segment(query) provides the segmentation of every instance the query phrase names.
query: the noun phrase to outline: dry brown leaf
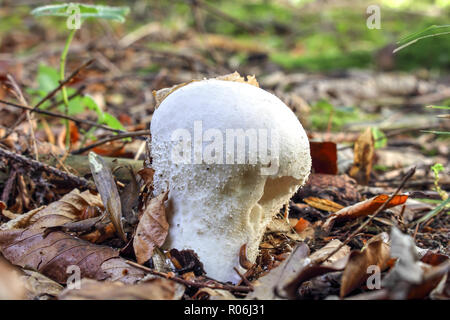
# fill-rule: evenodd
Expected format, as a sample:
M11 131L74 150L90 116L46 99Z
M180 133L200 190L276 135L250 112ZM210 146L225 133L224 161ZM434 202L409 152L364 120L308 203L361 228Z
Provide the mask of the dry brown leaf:
M311 279L328 273L342 270L347 263L349 255L350 249L347 245L343 246L339 251L322 264L317 264L316 262L320 261L326 257L343 243L336 239L331 241L325 246L309 256L310 263L306 266L288 283L284 287L285 292L290 299L295 299L298 295L298 290L303 283Z
M370 178L370 174L372 170L373 160L375 148L374 147L374 140L371 128L369 127L359 136L355 143L354 148L354 162L352 167L349 172L349 175L355 179L359 184L366 185L368 184Z
M273 269L266 275L258 279L254 286L254 291L249 293L245 299L258 299L262 300L275 299L280 299L280 296L275 294L275 288L279 293L282 290L284 285L291 282L293 277L307 266L309 261L308 258L309 248L305 243L301 243L293 248L293 252L277 267Z
M378 266L381 272L387 268L390 257L390 246L382 240L370 242L368 245L363 251L356 250L351 252L349 259L342 276L340 292L340 296L344 297L363 284L372 273L368 273L368 267L374 265Z
M133 246L138 263L143 264L151 258L154 248L162 246L168 234L169 226L166 217L164 202L168 199L168 191L167 191L150 200L143 213L140 219L133 242Z
M322 227L325 230L329 231L332 227L335 222L340 222L354 219L365 216L370 215L376 212L389 198L388 194L382 194L377 196L344 208L333 214L329 216ZM386 209L400 205L405 203L408 198L408 195L396 195L385 207Z
M96 245L58 231L50 233L44 237L44 229L36 229L21 229L0 231L0 251L4 257L14 264L29 269L37 271L50 278L60 283L65 283L68 276L66 272L68 267L75 265L80 267L81 277L102 280L120 281L126 283L134 283L143 278L146 274L141 270L127 264L125 259L118 257L119 252L109 247Z
M326 257L337 248L342 245L341 241L337 239L333 239L323 247L313 253L309 257L313 263L321 260ZM335 263L343 258L348 256L350 253L350 248L348 245L344 245L343 247L327 260L323 262L323 266L331 265Z
M301 202L305 198L312 196L317 196L323 193L332 194L335 201L346 203L352 203L360 201L360 195L357 189L357 184L355 180L346 175L315 174L311 173L307 182L293 197L293 201L297 203Z
M41 207L18 216L14 219L1 226L0 230L7 230L23 228L31 226L34 228L59 226L69 222L81 220L84 212L88 207L103 207L103 205L99 195L95 195L88 191L81 192L77 189L74 189L59 200L52 203L46 207Z
M62 232L52 232L45 237L42 229L31 229L19 230L9 230L0 232L0 250L4 257L14 264L23 267L37 271L60 283L65 283L68 276L67 272L67 268L72 265L76 265L80 268L82 277L101 279L107 278L100 267L105 260L118 256L119 252L109 247L95 245L83 240L73 237Z
M100 195L105 208L109 214L109 217L115 228L117 234L123 241L127 242L127 238L123 229L122 218L122 211L121 202L118 190L112 174L111 170L103 159L99 156L92 152L89 152L89 162L92 174L98 191Z
M90 279L82 279L79 289L66 289L57 297L61 300L171 300L175 298L176 289L177 283L163 278L154 278L135 285L129 284L125 284L121 282L104 281L102 282Z
M64 288L63 286L47 277L38 272L24 269L25 276L23 277L27 291L27 295L29 300L43 299L47 299L57 297L58 295Z
M303 201L312 207L329 212L336 212L345 207L337 203L327 199L323 199L315 197L309 197L304 199L303 200Z

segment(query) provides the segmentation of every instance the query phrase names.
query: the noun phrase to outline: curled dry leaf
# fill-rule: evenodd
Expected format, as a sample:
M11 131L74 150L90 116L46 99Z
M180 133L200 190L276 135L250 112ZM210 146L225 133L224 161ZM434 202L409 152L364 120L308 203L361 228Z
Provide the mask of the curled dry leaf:
M31 227L35 228L60 226L67 223L84 219L85 210L91 207L103 207L103 205L99 195L95 195L88 191L81 192L77 189L74 189L59 200L52 203L46 207L41 207L30 211L13 219L0 227L0 230L6 230Z
M370 199L360 202L348 207L344 208L329 216L322 227L325 230L329 231L332 227L335 222L341 222L354 219L372 214L376 212L390 197L386 194L381 194ZM386 209L394 207L405 203L408 198L408 195L396 195L385 207Z
M280 299L280 296L275 294L275 289L279 294L284 295L283 290L284 285L292 281L292 278L296 276L303 268L309 264L310 260L308 259L309 249L307 245L302 243L295 247L289 257L282 262L279 266L273 269L266 275L258 279L254 286L254 290L247 295L246 299L256 299L260 300L275 299Z
M176 288L179 284L163 278L153 278L141 283L133 285L115 281L100 282L92 279L82 279L79 289L66 289L57 297L61 300L172 300L176 298Z
M350 249L347 245L344 246L326 261L321 264L317 264L317 262L321 261L342 244L340 240L335 239L329 242L327 245L310 255L308 260L308 264L303 268L288 282L284 285L284 289L288 298L293 299L297 298L299 289L304 282L316 277L332 272L343 270L347 263L349 255Z
M164 202L168 199L168 191L167 191L150 200L143 213L140 219L133 242L133 245L138 264L142 264L149 260L152 256L154 248L162 246L168 234L169 226L166 217Z
M340 292L340 296L344 297L357 288L362 285L373 272L374 271L369 272L369 266L377 266L380 270L380 272L384 270L388 267L388 262L390 259L390 249L388 244L382 240L370 242L368 245L363 251L356 250L351 252L349 259L342 276Z
M8 262L4 260L0 256L0 300L20 300L26 298L26 289L24 283L21 278L19 272L12 267Z
M99 156L92 152L89 152L89 162L91 170L97 189L99 192L104 205L115 228L118 236L126 243L127 239L122 224L122 213L120 197L111 170L103 159Z
M374 140L371 127L369 127L359 136L355 143L354 148L354 162L352 167L349 172L349 175L355 179L359 184L366 185L368 184L370 178L370 174L372 170L375 147L374 146Z
M450 271L450 262L448 257L439 254L427 253L421 259L413 238L394 227L391 229L391 257L398 258L395 265L389 272L383 280L382 284L388 291L390 299L422 299L428 296L431 291L439 284Z

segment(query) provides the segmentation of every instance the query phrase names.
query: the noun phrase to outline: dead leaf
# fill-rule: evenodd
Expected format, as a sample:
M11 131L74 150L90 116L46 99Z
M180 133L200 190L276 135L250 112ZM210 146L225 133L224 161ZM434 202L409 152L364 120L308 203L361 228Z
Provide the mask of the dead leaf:
M331 212L336 212L345 207L337 203L327 199L323 199L315 197L309 197L302 200L304 201L304 202L313 207L324 211Z
M126 242L127 238L123 229L122 220L122 213L120 197L111 170L102 158L91 151L89 154L89 162L91 170L97 189L99 192L104 206L109 214L110 219L114 226L118 236L124 241Z
M354 148L354 162L352 167L349 172L349 175L355 179L358 183L363 185L367 185L369 181L373 163L374 151L375 151L374 144L374 140L371 127L369 127L359 136L355 143Z
M327 231L331 230L332 227L335 222L341 222L354 219L373 214L390 198L387 194L382 194L367 200L360 202L348 207L344 208L333 214L329 216L323 225L322 228ZM405 203L408 198L408 195L396 195L385 207L386 209L394 207Z
M309 257L313 263L320 261L326 257L343 244L339 239L333 239L323 247L313 253ZM332 265L343 258L348 256L350 253L350 248L348 245L344 245L343 247L327 260L322 263L323 265L328 266Z
M133 245L138 264L143 264L151 258L154 248L162 246L167 236L169 228L169 225L166 218L165 207L164 203L168 198L168 191L167 191L150 200L143 213L140 219L133 242Z
M130 171L131 180L124 188L120 195L120 200L122 208L122 212L125 219L130 225L134 225L139 221L136 214L137 208L139 201L139 197L140 189L133 170L131 166L126 168Z
M308 221L302 218L301 217L295 225L294 228L297 233L300 233L304 231L310 224Z
M108 259L118 256L119 252L109 247L95 245L88 242L71 236L59 231L51 233L44 237L44 229L28 229L22 230L9 230L0 232L0 249L4 257L14 264L37 271L60 283L65 283L68 276L67 272L67 268L72 265L76 265L81 269L81 276L98 279L104 279L106 276L100 268L103 262Z
M354 290L362 285L372 273L368 272L368 266L378 266L381 272L387 268L387 264L390 259L390 250L389 245L382 240L370 242L368 245L363 251L356 250L351 252L349 259L342 276L340 292L340 296L344 297Z
M23 271L25 274L23 277L27 291L27 295L29 300L44 299L52 299L57 296L64 288L63 286L47 277L38 272L24 269Z
M266 275L258 279L254 286L254 290L247 295L246 299L256 299L261 300L276 299L280 299L281 296L275 295L275 290L282 294L283 287L288 283L292 281L292 278L296 276L310 261L307 257L309 253L309 249L307 245L302 243L295 247L289 257L285 260L277 267L273 269Z
M345 203L354 203L360 200L361 197L357 189L357 184L355 180L344 174L342 175L316 174L312 173L309 177L307 183L297 191L292 200L297 203L301 202L305 198L313 196L316 197L332 196L334 201Z
M59 200L52 203L46 207L41 207L30 211L24 214L18 216L14 219L1 226L0 230L6 230L24 228L31 226L34 228L49 227L59 226L66 223L84 219L85 210L89 207L104 207L99 196L93 194L89 191L80 192L78 189L74 189Z
M284 289L288 298L295 299L298 297L298 292L300 287L304 282L316 277L332 272L343 270L347 263L350 251L350 247L344 246L335 254L322 264L317 264L317 262L322 260L343 243L336 239L329 242L327 245L310 255L308 260L308 264L302 269L284 285Z
M102 282L90 279L82 279L79 289L67 289L61 292L61 293L58 297L59 300L172 300L176 298L175 294L177 283L163 278L158 278L154 278L138 284L125 284L121 282L104 281Z
M335 175L338 173L337 158L337 148L335 142L316 142L310 141L310 147L312 163L313 172L317 174L330 174Z

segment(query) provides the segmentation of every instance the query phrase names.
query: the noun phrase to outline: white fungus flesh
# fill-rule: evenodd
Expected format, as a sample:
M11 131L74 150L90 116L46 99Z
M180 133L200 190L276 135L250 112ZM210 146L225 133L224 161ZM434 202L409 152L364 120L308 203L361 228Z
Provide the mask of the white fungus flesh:
M154 177L155 195L168 190L167 215L170 226L164 249L193 249L203 263L207 275L218 280L236 282L240 279L234 268L244 271L239 265L239 254L241 246L246 245L248 261L254 262L258 254L259 245L267 225L300 186L304 184L310 172L311 162L309 144L306 133L294 113L280 100L270 93L250 84L223 80L204 80L190 83L174 91L164 99L154 113L151 124L151 146L152 166L155 171Z

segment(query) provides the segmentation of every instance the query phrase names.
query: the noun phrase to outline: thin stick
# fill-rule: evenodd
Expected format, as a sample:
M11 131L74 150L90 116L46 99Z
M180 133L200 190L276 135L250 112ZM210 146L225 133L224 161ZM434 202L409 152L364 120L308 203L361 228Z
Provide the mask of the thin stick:
M91 182L83 178L74 175L69 173L64 172L53 167L38 161L30 159L22 155L0 148L0 157L4 157L21 164L30 167L34 171L44 171L48 173L52 174L65 180L65 181L73 183L81 187L89 189L95 190L95 185Z
M241 279L248 287L253 289L253 285L250 282L245 276L246 275L241 274L237 268L236 267L232 268L234 269Z
M73 117L58 113L55 113L50 111L38 109L34 109L29 107L17 104L3 100L0 99L0 103L6 104L7 105L25 110L29 110L30 112L34 112L58 118L67 119L80 124L88 124L86 125L97 127L106 130L118 133L125 133L125 131L120 130L111 128L105 125L103 125L93 121L75 118Z
M150 135L150 131L148 130L143 130L139 131L131 132L120 133L116 135L107 137L89 145L85 147L72 151L71 154L75 154L74 155L83 153L91 149L106 143L124 138Z
M22 91L17 83L13 77L9 74L7 74L7 78L14 90L14 93L19 101L23 104L28 106L28 103L23 95ZM29 111L26 111L26 117L28 121L30 127L31 135L32 142L35 154L35 160L39 162L39 157L37 145L34 130L32 121L31 116Z
M382 206L377 209L374 214L356 229L353 233L348 236L346 240L333 251L324 258L318 260L314 263L320 264L326 261L335 254L343 247L347 244L358 234L381 212L400 191L406 183L415 173L416 167L414 167L407 172L401 184L391 196L384 202Z
M146 267L132 261L127 260L126 263L149 273L155 275L180 283L184 285L193 287L198 288L202 288L204 287L212 289L219 289L232 291L237 292L242 292L247 293L253 290L251 288L243 286L234 286L225 284L217 283L213 284L205 283L200 283L183 279L175 276L173 277L165 273L159 272L155 270Z
M36 104L33 108L32 108L27 109L33 112L37 112L38 108L45 102L53 97L64 85L68 83L83 69L90 65L94 60L95 59L91 59L83 64L72 72L71 74L54 89L50 92ZM25 115L21 115L17 121L9 128L2 139L4 139L8 137L21 122L25 119Z

